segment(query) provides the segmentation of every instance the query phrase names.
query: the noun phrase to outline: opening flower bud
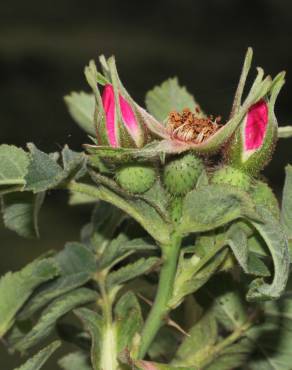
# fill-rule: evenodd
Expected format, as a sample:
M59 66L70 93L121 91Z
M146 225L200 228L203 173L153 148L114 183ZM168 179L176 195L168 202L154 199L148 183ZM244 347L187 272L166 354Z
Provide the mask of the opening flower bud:
M232 166L250 174L255 175L264 168L270 159L277 139L277 130L278 126L274 111L274 106L276 98L284 82L284 74L280 73L274 80L270 91L268 95L250 106L240 126L235 132L232 138L226 146L225 151L226 162Z
M269 160L273 151L276 138L277 124L272 113L270 117L269 106L265 100L261 100L249 108L248 112L239 128L235 133L227 149L227 157L228 161L233 167L238 168L248 173L255 174L263 168Z
M106 84L103 91L102 98L102 107L97 107L96 114L97 139L99 144L104 145L108 145L112 147L141 147L144 142L144 135L135 114L134 109L131 105L120 93L115 94L114 88L112 84ZM99 113L102 109L104 112L104 117Z

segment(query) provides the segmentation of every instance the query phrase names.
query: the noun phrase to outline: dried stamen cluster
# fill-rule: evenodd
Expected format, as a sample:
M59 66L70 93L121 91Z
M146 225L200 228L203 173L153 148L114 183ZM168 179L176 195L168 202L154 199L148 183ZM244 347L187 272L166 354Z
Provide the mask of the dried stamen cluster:
M216 117L214 120L212 116L208 117L200 117L200 111L197 109L195 113L191 112L189 108L185 108L182 113L175 112L171 112L168 119L168 127L170 130L172 138L187 142L191 141L192 142L197 144L201 143L214 134L214 133L223 125L219 124L221 117Z

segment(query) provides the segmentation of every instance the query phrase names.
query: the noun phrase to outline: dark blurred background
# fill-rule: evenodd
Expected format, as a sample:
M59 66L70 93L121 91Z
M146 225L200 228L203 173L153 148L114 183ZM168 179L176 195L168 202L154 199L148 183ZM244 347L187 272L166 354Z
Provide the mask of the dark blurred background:
M168 77L177 75L182 83L187 86L208 113L227 117L238 79L244 55L248 45L254 48L254 67L260 65L269 73L274 75L281 70L287 70L287 82L278 100L276 110L280 124L292 124L292 49L291 45L292 27L292 2L271 0L167 0L146 1L108 0L103 1L83 0L54 0L48 1L26 0L2 0L0 7L0 143L8 143L23 146L28 142L33 142L44 151L58 151L66 142L72 148L78 150L87 139L67 114L62 97L72 90L89 90L83 76L83 69L88 60L102 54L116 56L121 77L132 95L139 103L143 104L145 92ZM40 219L41 239L36 241L24 240L0 226L0 273L20 267L49 248L61 248L66 240L77 240L80 226L89 218L89 209L67 207L65 194L54 193L49 195ZM274 158L265 173L279 195L283 183L284 166L292 159L292 140L279 141ZM4 348L0 346L0 370L8 370L19 364L19 359L7 355ZM54 370L52 363L46 369Z

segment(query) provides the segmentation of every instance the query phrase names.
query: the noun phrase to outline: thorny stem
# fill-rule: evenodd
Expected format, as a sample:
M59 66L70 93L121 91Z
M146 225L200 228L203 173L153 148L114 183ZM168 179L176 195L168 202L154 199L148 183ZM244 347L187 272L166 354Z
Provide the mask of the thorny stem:
M181 237L174 234L171 239L171 242L167 245L162 245L162 257L164 261L162 268L161 267L159 282L155 300L145 323L141 336L141 344L139 350L138 358L143 359L158 331L162 325L165 318L166 318L169 311L168 302L171 297L173 289L173 285L176 272L178 257L181 244Z

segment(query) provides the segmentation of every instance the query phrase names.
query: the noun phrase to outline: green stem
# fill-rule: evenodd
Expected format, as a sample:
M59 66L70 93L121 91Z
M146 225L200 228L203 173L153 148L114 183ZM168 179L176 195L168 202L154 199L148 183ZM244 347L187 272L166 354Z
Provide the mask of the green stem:
M100 290L102 301L102 308L104 323L102 338L102 343L101 354L100 365L102 369L113 370L117 370L118 368L117 356L116 341L116 331L112 316L112 303L107 291L106 290L103 276L97 276L97 280Z
M162 246L162 255L164 262L160 272L159 282L155 300L145 323L141 336L141 344L139 350L138 358L143 359L158 331L163 324L163 322L169 311L168 302L171 297L173 289L173 285L176 272L177 264L181 242L181 236L173 235L169 244Z
M101 279L99 279L98 282L100 290L102 301L102 306L103 316L106 322L110 324L112 324L112 308L110 300L106 291L104 281Z

